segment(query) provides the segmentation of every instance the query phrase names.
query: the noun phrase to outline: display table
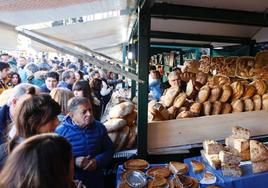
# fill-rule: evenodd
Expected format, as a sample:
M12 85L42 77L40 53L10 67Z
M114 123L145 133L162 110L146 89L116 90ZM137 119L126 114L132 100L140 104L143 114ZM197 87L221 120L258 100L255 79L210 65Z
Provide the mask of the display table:
M199 180L201 180L205 171L202 173L198 174L194 174L190 164L191 160L195 160L202 161L206 166L206 171L208 171L213 172L213 173L217 178L215 185L226 188L264 188L268 187L268 172L253 174L252 169L251 163L250 161L242 162L241 165L243 176L239 177L224 177L221 170L216 170L214 169L205 162L204 161L203 162L201 157L192 157L194 158L189 158L184 160L184 164L185 163L190 167L189 170L189 175ZM205 187L207 186L201 185L201 188Z
M189 175L199 180L199 182L202 178L205 172L206 171L212 172L217 178L217 182L213 185L217 185L223 188L267 188L268 186L268 172L253 174L252 171L251 163L250 161L244 162L241 163L242 173L243 171L243 176L239 177L224 177L222 174L221 170L216 170L211 167L206 163L203 161L201 157L195 157L191 158L188 158L184 160L184 164L185 162L189 167ZM190 163L191 161L192 160L197 160L203 162L206 166L206 170L205 169L202 173L196 174L194 174ZM117 172L116 181L117 188L119 188L120 182L121 184L121 179L120 175L124 170L122 165L119 165ZM150 164L150 167L163 166L167 166L167 164ZM200 188L204 188L208 185L204 185L200 184Z

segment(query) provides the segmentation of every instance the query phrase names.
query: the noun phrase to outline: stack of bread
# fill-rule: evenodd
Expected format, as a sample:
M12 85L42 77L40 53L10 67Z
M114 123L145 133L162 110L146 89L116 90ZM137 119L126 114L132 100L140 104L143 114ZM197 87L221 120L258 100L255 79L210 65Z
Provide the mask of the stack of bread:
M228 146L236 149L240 154L242 161L245 161L250 160L250 146L249 142L250 136L250 130L248 130L248 129L236 126L232 128L232 135L226 138L225 141L226 146Z
M122 102L121 100L121 103L117 104L111 108L110 107L109 115L109 119L104 124L107 130L109 136L114 143L116 147L116 151L118 151L124 149L124 148L129 149L134 145L136 139L137 131L136 121L137 113L134 105L132 102L128 101Z
M253 174L254 173L256 173L268 171L268 149L263 143L253 140L251 140L250 143L250 156L252 163Z
M215 169L219 169L221 166L221 162L219 158L219 154L223 149L223 145L213 140L206 140L204 141L203 142L203 149L205 150L201 150L201 155L210 165L211 166Z

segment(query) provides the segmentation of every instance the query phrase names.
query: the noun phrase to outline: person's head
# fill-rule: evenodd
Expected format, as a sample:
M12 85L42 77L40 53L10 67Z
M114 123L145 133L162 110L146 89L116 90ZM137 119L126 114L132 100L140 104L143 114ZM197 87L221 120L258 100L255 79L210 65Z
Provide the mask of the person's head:
M168 77L168 81L171 86L171 87L180 86L181 84L181 80L179 74L175 71L173 71L169 73Z
M16 128L16 135L14 136L20 137L27 138L37 134L45 133L49 132L53 132L58 125L59 121L57 117L61 112L60 105L47 94L42 94L36 95L34 88L29 88L26 95L20 98L16 106L14 114L14 120Z
M100 75L99 71L95 70L91 72L91 76L93 79L96 78L100 78Z
M62 75L62 80L68 84L72 85L76 81L74 71L70 70L67 70L63 72Z
M73 71L73 72L77 71L78 67L74 64L73 65L72 63L67 66L68 69Z
M15 86L21 83L21 79L19 74L16 72L12 72L10 75L12 85Z
M72 98L73 97L74 97L73 91L72 93L70 90L63 88L53 88L50 93L50 94L53 100L54 99L61 107L61 113L63 114L67 114L68 112L68 100Z
M91 89L88 81L80 80L82 81L76 81L73 86L73 89L72 87L75 96L78 97L82 97L91 98Z
M8 77L10 66L8 63L0 62L0 79L4 79Z
M75 97L71 99L70 99L68 103L68 107L70 116L76 125L77 125L84 128L84 127L88 127L94 120L92 108L92 106L88 98L82 97Z
M57 72L51 71L47 73L46 76L45 83L47 88L51 91L52 89L57 87L59 80L59 74Z
M28 76L34 75L32 74L36 72L39 71L39 67L34 63L28 63L27 66L26 64L24 68Z
M76 81L83 80L84 73L80 70L79 70L75 72Z
M14 149L10 155L0 175L0 187L11 188L67 188L71 188L72 181L73 177L73 162L71 145L62 137L55 134L44 134L40 135L37 135L25 140Z
M24 67L27 63L27 61L25 57L22 56L18 58L18 63L16 64L20 67Z
M101 91L102 85L102 80L97 78L93 78L95 79L91 80L90 85L91 89L94 91Z
M108 71L107 74L107 78L110 79L114 79L114 72L110 71Z
M1 56L0 60L1 62L8 63L9 59L9 54L5 53L1 54L0 58Z

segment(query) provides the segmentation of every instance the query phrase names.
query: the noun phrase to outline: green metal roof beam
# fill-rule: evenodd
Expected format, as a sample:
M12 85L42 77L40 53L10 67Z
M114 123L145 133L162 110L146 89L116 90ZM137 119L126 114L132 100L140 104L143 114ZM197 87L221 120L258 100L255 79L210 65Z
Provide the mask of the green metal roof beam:
M244 44L248 44L251 42L251 38L241 37L226 36L210 35L193 34L183 33L168 32L158 31L152 31L150 32L150 36L151 38L168 39L189 40L194 41L203 41L214 42L233 43Z
M214 8L210 8L191 6L177 5L173 4L161 3L155 3L151 11L151 16L153 17L167 19L176 19L191 20L202 21L222 23L226 23L244 25L259 26L268 27L268 16L267 12L260 13L254 12L235 10L231 10Z
M189 47L189 48L193 47L202 48L208 48L213 47L212 45L208 44L199 44L189 43L191 44L183 43L173 43L157 42L151 42L151 47L160 47L158 46L165 48L184 48Z

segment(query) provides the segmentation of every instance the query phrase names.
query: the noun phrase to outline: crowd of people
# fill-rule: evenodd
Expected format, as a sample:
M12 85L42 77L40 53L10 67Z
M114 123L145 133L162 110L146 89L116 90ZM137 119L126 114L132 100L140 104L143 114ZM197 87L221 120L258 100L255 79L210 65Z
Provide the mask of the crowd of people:
M115 78L115 74L111 71L104 71L91 66L86 69L78 64L73 63L69 61L65 62L61 62L56 57L52 62L34 63L28 62L26 57L12 58L7 54L2 54L0 61L0 168L0 187L7 188L37 188L35 187L46 188L60 187L69 188L77 187L84 188L100 188L104 187L103 174L102 176L101 169L106 167L111 161L114 150L114 145L108 135L105 127L100 121L106 106L109 101L114 90L123 80Z

